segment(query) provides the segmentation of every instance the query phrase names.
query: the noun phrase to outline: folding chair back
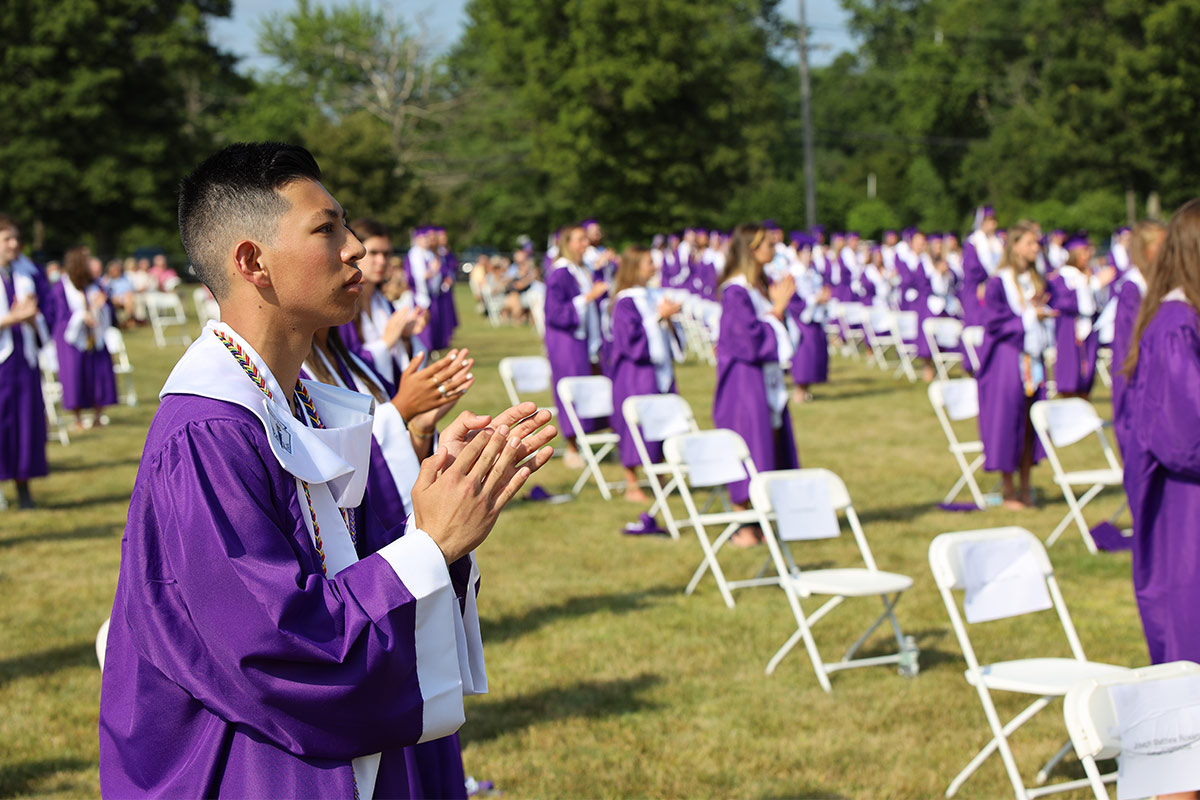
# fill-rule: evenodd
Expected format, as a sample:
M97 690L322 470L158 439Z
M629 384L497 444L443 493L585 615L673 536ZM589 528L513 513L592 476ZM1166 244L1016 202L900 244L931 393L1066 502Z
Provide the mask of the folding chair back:
M717 553L739 527L758 522L754 510L738 511L731 508L724 488L726 484L750 478L757 474L747 446L741 436L732 430L717 429L699 431L670 437L664 443L664 459L679 479L677 485L688 514L688 520L698 537L704 557L684 592L691 594L705 573L711 569L723 599L729 608L735 607L731 589L777 583L773 580L727 581L717 559ZM699 509L692 493L692 488L708 488L721 499L723 510L714 512ZM709 538L707 528L710 524L722 526L723 530L714 540Z
M963 328L960 339L971 368L972 373L976 373L980 368L980 360L978 351L982 344L985 329L981 326L969 326Z
M202 329L208 321L220 321L219 306L208 290L202 286L194 290L192 294L193 301L198 321Z
M646 445L647 441L662 442L671 436L699 430L690 404L679 394L632 395L623 401L622 413L627 429L636 449L645 475L656 500L648 513L654 515L658 510L662 511L668 532L676 540L679 536L678 525L669 507L668 497L677 489L680 478L669 463L652 461Z
M594 479L604 499L611 499L611 489L622 486L620 481L609 482L604 478L599 462L618 445L619 437L611 431L583 433L581 421L612 417L613 412L612 383L608 377L602 375L588 376L566 377L558 380L556 390L569 421L576 432L576 442L585 461L585 468L571 491L577 496L590 477Z
M982 442L977 440L960 441L951 423L977 418L979 413L977 383L971 377L949 380L934 380L927 389L928 397L948 442L948 447L960 470L960 476L945 497L943 503L951 503L964 487L968 489L976 506L982 509L985 505L985 500L975 478L975 472L982 466L984 459ZM968 462L967 455L975 455L972 461Z
M515 356L505 357L500 360L498 367L502 383L510 403L515 406L523 401L523 397L531 393L552 392L552 373L549 360L544 356L536 355L534 356ZM557 410L551 405L552 414Z
M1198 698L1184 696L1184 689L1195 689L1195 681L1200 675L1200 665L1187 661L1178 661L1135 669L1123 676L1106 679L1087 679L1073 686L1066 695L1064 701L1064 719L1076 753L1084 767L1090 785L1097 800L1109 800L1109 795L1096 761L1119 757L1123 751L1117 714L1111 692L1113 687L1140 683L1155 682L1168 685L1174 684L1171 694L1179 698L1181 704L1193 705ZM1195 784L1173 788L1165 787L1158 789L1159 793L1195 788Z
M883 622L890 622L898 650L902 647L903 635L893 611L901 593L913 585L910 577L878 570L845 484L839 476L825 469L771 470L757 474L751 481L750 495L772 559L798 628L768 662L766 671L769 675L797 643L803 640L822 689L832 691L828 673L841 669L898 663L899 654L861 658L853 656ZM880 597L884 609L838 662L825 663L810 632L813 625L849 597ZM840 535L839 511L845 516L855 538L865 567L801 570L792 556L789 541L835 538ZM815 594L830 597L815 613L806 616L801 606L801 598Z
M123 334L119 328L111 326L106 329L104 334L105 346L113 360L114 364L113 370L118 382L124 382L124 389L121 393L127 405L136 406L138 399L132 376L133 368L129 359Z
M544 286L537 284L527 292L530 316L535 330L539 338L544 339L545 333L545 293Z
M951 782L945 796L950 797L993 752L999 751L1018 799L1086 787L1089 781L1080 779L1032 789L1024 785L1007 737L1079 681L1088 678L1110 678L1128 672L1122 667L1087 661L1042 543L1030 532L1018 526L940 534L929 545L929 564L968 667L964 677L978 692L993 738ZM1057 612L1072 658L1039 657L980 664L970 639L966 625L1028 614L1053 608ZM991 697L992 690L1030 694L1038 698L1009 722L1002 724ZM1071 750L1069 741L1038 771L1037 784L1044 784L1055 765ZM963 614L952 593L964 592Z
M920 335L918 313L914 311L893 312L892 333L895 350L900 360L900 365L894 375L904 374L910 382L916 382L917 376L911 360L916 357L917 352L916 341Z
M186 345L191 343L191 337L184 332L168 336L168 332L171 328L178 327L186 329L187 319L181 300L174 292L152 292L145 293L144 298L148 315L156 343L159 348L166 347L169 341Z
M963 355L956 351L960 344L963 325L959 320L947 317L928 317L922 323L922 333L929 346L933 363L939 378L948 381L950 368L962 362Z
M885 372L889 366L886 355L888 347L894 348L896 341L892 331L893 321L892 312L888 309L874 306L865 310L861 317L865 339L870 349L871 358L867 363L873 363Z
M1123 486L1123 470L1104 432L1104 423L1090 402L1081 397L1036 401L1031 408L1031 421L1052 466L1055 481L1061 488L1068 505L1068 512L1047 539L1047 544L1052 545L1071 522L1075 522L1090 553L1095 554L1097 550L1081 510L1105 488ZM1107 466L1099 469L1068 471L1064 469L1058 450L1075 444L1094 434L1099 441ZM1074 490L1075 486L1090 487L1077 499Z

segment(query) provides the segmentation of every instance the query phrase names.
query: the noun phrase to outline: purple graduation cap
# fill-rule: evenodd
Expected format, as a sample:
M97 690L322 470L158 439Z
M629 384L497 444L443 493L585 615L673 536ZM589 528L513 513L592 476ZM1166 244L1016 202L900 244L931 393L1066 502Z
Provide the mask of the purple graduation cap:
M883 236L885 239L890 236L898 238L898 233L894 230L886 230L883 232Z
M810 229L810 233L815 236L824 234L826 231L826 226L819 224L814 224Z
M943 234L936 232L930 234L926 237L929 242L939 241L937 242L941 242L943 238Z
M802 231L790 231L787 236L789 242L796 244L799 244L806 238Z
M666 238L662 233L656 234L652 237L651 247L655 249L662 248L666 242Z
M1065 249L1069 251L1079 248L1086 248L1090 246L1090 243L1085 233L1077 233L1066 241L1065 245Z
M860 234L856 231L849 231L845 234L847 239L861 239Z
M771 231L782 230L778 223L772 219L767 219L762 223L762 227L766 230Z
M984 221L989 218L994 219L996 216L993 206L989 205L982 205L977 208L974 219L974 229L979 229Z

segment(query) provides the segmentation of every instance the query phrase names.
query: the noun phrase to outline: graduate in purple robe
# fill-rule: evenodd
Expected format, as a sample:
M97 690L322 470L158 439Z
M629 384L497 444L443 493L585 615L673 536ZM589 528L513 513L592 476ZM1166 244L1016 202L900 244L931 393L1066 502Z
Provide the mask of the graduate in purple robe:
M1130 266L1114 285L1118 286L1116 302L1113 339L1111 343L1112 361L1112 393L1113 421L1117 424L1123 412L1124 391L1127 383L1126 361L1131 348L1135 327L1149 278L1152 274L1166 230L1162 223L1150 219L1138 223L1133 229L1129 245Z
M182 183L179 224L189 260L218 300L223 322L210 324L177 364L162 391L131 498L103 673L99 719L101 791L109 797L463 797L462 766L453 752L419 746L452 735L463 721L462 696L487 690L474 596L479 579L470 556L524 480L549 457L547 412L520 422L534 404L508 410L494 421L465 412L444 431L438 451L426 461L413 490L413 515L402 528L362 500L369 469L373 401L362 394L296 379L317 330L346 322L358 304L362 246L346 226L341 208L319 183L319 169L306 150L280 144L239 144L210 157Z
M1095 329L1105 290L1105 281L1091 271L1090 263L1094 250L1086 238L1078 235L1067 242L1068 262L1048 278L1047 288L1050 307L1058 312L1055 321L1055 339L1056 355L1054 374L1058 396L1087 398L1094 384L1098 346L1098 333Z
M1200 601L1200 422L1200 231L1200 200L1192 199L1173 215L1154 270L1149 278L1128 362L1132 371L1125 392L1124 411L1115 426L1124 456L1124 484L1133 521L1132 573L1135 593L1152 664L1200 659L1200 626L1195 611Z
M982 310L985 333L980 351L980 367L976 375L978 381L980 438L984 447L984 470L1002 472L1004 506L1018 511L1032 505L1030 477L1033 464L1044 456L1029 417L1030 406L1045 395L1045 376L1042 355L1048 344L1043 320L1056 314L1047 306L1044 286L1034 267L1039 244L1036 226L1018 223L1013 229L996 273L986 282ZM1013 475L1020 472L1020 491L1014 486Z
M610 323L612 357L607 374L612 379L614 415L611 419L613 431L620 437L619 452L626 479L625 499L632 502L647 503L652 499L640 488L636 470L641 462L634 442L627 428L622 410L625 399L632 396L675 392L672 337L667 327L672 316L681 311L681 305L663 297L659 291L649 292L646 285L654 274L654 263L649 250L632 245L622 253L614 281ZM656 464L662 460L662 442L645 441L646 451Z
M791 364L792 379L795 386L793 398L798 403L810 402L813 398L810 389L813 384L827 383L828 379L829 355L825 326L829 319L829 302L832 298L832 291L822 280L820 275L811 263L811 241L804 237L798 243L798 260L792 263L791 272L796 290L788 305L787 327L794 347Z
M47 327L39 306L46 305L47 298L37 266L20 254L19 228L10 217L0 214L0 482L15 481L19 508L34 508L28 480L48 475L46 452L47 429L38 358L39 341L48 336Z
M434 350L439 351L449 347L459 323L455 304L453 291L458 271L458 259L449 247L446 230L442 227L435 227L431 236L433 242L432 251L441 266L441 289L436 300L438 327L433 336Z
M784 321L789 303L795 293L795 283L790 273L768 287L763 267L774 257L774 249L764 229L756 225L742 225L733 233L721 289L721 315L717 353L717 377L712 415L715 426L736 431L745 441L758 471L799 467L799 461L787 404L788 394L783 372L793 353ZM745 507L749 499L749 480L729 485L730 498L736 506ZM736 546L749 546L761 540L761 533L745 527L730 539Z
M429 227L421 227L413 230L411 246L404 259L405 269L414 295L415 305L429 313L425 327L417 335L426 351L433 351L439 349L436 345L445 337L445 322L441 317L438 301L443 283L440 262L429 246L431 234Z
M573 225L563 229L560 234L561 254L552 271L546 276L545 317L545 346L555 386L561 378L595 374L593 364L598 366L602 342L600 300L608 290L607 283L594 281L592 274L582 263L583 255L588 245L583 226ZM559 413L558 420L568 445L563 461L573 468L582 468L584 464L574 440L576 432L567 417L556 391L555 398ZM582 420L583 432L588 433L603 427L603 420Z
M960 286L959 299L962 309L964 326L979 326L984 323L981 306L984 284L995 271L1000 248L999 240L996 235L997 221L994 210L991 206L981 206L976 213L976 223L973 231L967 238L963 247L962 258L963 279Z
M64 409L73 411L76 417L75 428L83 430L82 410L93 409L95 424L103 424L102 409L117 402L116 384L112 358L105 344L105 332L113 325L114 315L106 295L90 269L90 255L87 247L74 247L64 255L64 276L51 291L52 330L58 358L58 376L63 390L62 403Z

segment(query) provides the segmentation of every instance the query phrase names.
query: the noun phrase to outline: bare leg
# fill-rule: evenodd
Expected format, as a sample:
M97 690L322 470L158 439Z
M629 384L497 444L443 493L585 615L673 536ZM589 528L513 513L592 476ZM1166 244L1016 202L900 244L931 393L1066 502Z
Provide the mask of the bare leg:
M628 501L643 504L650 501L649 496L640 488L637 475L636 468L624 467L626 489L624 497Z
M1028 506L1033 506L1030 480L1034 457L1034 451L1035 445L1034 441L1035 433L1031 421L1026 417L1024 444L1019 465L1020 471L1020 501Z
M564 463L568 468L577 469L582 469L585 464L577 446L575 437L566 437L567 448L564 454Z
M765 540L761 529L757 524L743 525L730 537L729 542L736 547L743 548L749 548L760 544ZM744 511L749 508L749 504L733 504L734 509L738 511Z
M1014 483L1014 473L1005 471L1002 475L1002 487L1003 507L1010 510L1023 510L1025 506L1018 497Z

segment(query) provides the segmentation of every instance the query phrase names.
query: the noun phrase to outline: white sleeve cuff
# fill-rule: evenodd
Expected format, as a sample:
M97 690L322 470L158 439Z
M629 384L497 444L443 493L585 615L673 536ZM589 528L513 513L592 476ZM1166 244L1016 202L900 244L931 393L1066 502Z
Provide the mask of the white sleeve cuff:
M423 726L420 742L429 741L455 733L465 720L463 705L463 685L456 623L462 625L461 616L442 551L425 532L416 528L410 519L405 535L378 550L415 600L414 644L418 681L423 702Z

